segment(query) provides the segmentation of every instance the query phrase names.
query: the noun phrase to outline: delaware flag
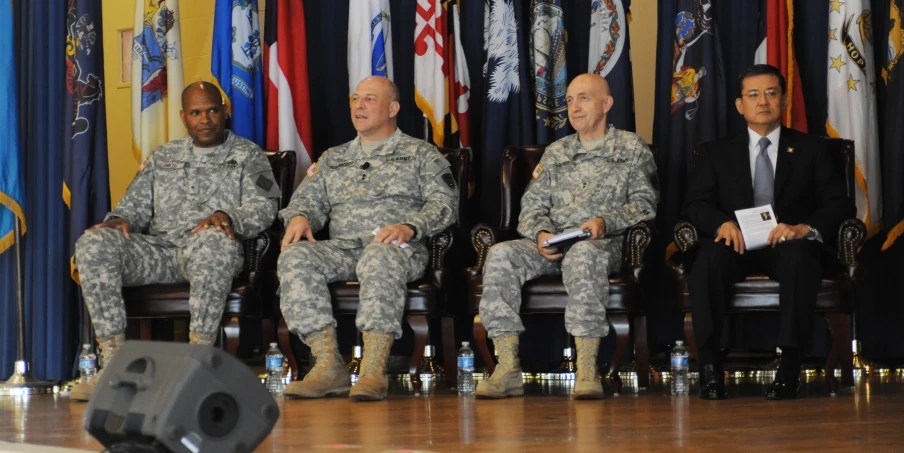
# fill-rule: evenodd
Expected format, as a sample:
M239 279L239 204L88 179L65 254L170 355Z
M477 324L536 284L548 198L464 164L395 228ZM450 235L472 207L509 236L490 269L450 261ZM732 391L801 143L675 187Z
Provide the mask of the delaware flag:
M159 146L173 139L184 137L186 133L179 114L181 107L181 93L184 88L178 0L137 0L134 21L134 35L132 47L131 95L133 150L136 160L141 161Z
M883 194L883 220L888 232L887 238L881 249L886 250L904 234L904 126L904 63L904 0L889 0L889 12L878 12L884 18L888 34L877 39L880 46L884 43L887 48L882 74L883 79L886 86L885 121L882 163L884 189Z
M21 233L25 234L24 195L24 182L19 160L19 154L17 84L15 66L15 45L13 37L13 22L10 2L0 2L0 66L7 69L0 72L0 93L3 97L5 107L0 108L0 124L4 125L0 130L0 254L12 246L15 240L15 219L18 218L21 226Z
M793 1L785 0L767 0L760 3L760 22L759 26L760 42L755 54L755 64L767 64L778 68L786 80L786 94L788 101L782 120L782 125L807 133L807 126L806 113L800 75L794 50L793 35L793 28L794 10Z
M568 134L567 106L565 99L568 83L566 65L566 34L561 0L533 0L531 7L532 28L530 60L533 71L537 143L542 144L550 143Z
M294 186L299 185L306 171L313 161L312 148L312 128L311 123L304 8L303 3L293 0L270 0L267 5L265 24L265 65L267 69L266 95L267 115L266 148L272 150L293 150L296 154L296 168Z
M445 60L444 45L447 38L447 12L442 0L418 0L414 35L414 67L415 103L428 119L432 127L434 143L438 146L444 146L445 128L445 117L449 113L448 66Z
M101 3L91 0L68 0L66 23L66 104L63 143L63 199L68 209L67 253L70 258L70 269L73 280L79 281L72 258L76 241L87 228L103 220L110 207L110 198L104 85L103 42Z
M348 34L348 50L349 94L353 93L359 82L365 78L374 75L387 77L393 80L392 48L389 0L350 0L349 9Z
M215 10L211 60L211 71L226 99L228 112L231 118L231 129L238 135L256 143L260 146L264 146L264 115L262 77L262 40L257 0L217 0Z
M618 129L632 131L636 130L633 93L633 78L628 27L629 25L630 0L592 0L591 5L590 23L589 64L588 71L602 76L608 81L614 102L606 120Z
M828 135L835 138L845 138L855 141L855 166L857 215L866 225L869 236L878 231L882 213L881 186L875 90L876 77L874 72L873 53L872 17L868 0L848 0L844 2L836 1L830 3L828 34L827 82L828 114L826 125Z

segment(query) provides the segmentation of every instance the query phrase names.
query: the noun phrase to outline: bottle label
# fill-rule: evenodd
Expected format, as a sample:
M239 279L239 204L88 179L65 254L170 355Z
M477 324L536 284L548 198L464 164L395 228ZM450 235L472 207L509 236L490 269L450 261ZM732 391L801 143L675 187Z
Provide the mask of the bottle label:
M267 368L282 368L283 359L279 357L271 357L266 359L266 364Z
M674 367L688 367L688 357L686 356L672 356L671 359L671 366Z
M80 358L79 361L79 369L82 370L87 370L96 368L96 359L84 358Z
M469 370L473 371L474 365L474 357L458 357L458 365L459 369L464 370Z

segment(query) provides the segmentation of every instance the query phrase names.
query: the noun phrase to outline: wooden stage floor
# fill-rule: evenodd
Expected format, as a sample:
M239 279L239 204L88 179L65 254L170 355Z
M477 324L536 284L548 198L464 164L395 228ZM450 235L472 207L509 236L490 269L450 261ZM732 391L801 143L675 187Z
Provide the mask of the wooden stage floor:
M660 381L642 392L631 389L599 401L573 401L562 387L532 384L526 397L495 401L460 398L451 392L438 391L428 397L409 394L397 387L385 402L353 404L343 397L310 401L280 400L281 416L273 431L256 452L485 452L638 451L898 451L904 450L904 378L899 375L858 379L855 387L831 398L820 378L814 378L802 387L802 398L795 401L766 402L762 397L764 383L751 380L729 381L730 400L711 402L691 397L672 397ZM99 451L103 448L81 428L85 404L71 403L66 396L0 397L0 441L71 447Z

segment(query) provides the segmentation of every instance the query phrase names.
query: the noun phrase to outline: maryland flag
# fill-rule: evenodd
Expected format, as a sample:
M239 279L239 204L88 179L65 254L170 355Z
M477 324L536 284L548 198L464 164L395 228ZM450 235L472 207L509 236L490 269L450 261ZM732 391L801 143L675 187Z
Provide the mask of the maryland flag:
M452 79L450 79L450 95L451 131L453 140L457 134L457 139L451 145L463 148L470 146L470 126L469 121L470 99L470 76L463 47L460 40L461 32L459 6L457 0L449 5L448 9L451 13L452 27L453 32L449 40L446 60L448 65L452 67Z
M143 160L157 147L173 139L184 137L186 133L179 114L181 107L181 93L184 87L178 0L137 0L134 21L134 35L132 47L132 68L131 91L133 152L137 161Z
M447 41L447 11L443 0L418 0L414 35L414 71L415 103L428 119L432 127L434 143L438 146L444 146L445 128L445 118L449 111L449 102L448 67L445 57L444 46Z
M883 221L889 232L886 241L881 250L886 250L900 237L904 234L904 127L900 127L904 122L904 0L890 0L885 29L888 30L886 59L883 63L882 77L886 87L886 100L884 137L882 163L884 189L883 194Z
M855 174L857 187L856 200L858 217L866 224L869 236L878 232L882 209L875 85L876 81L873 60L872 14L869 8L869 0L848 0L844 2L835 0L830 3L828 34L827 82L828 114L826 125L828 135L835 138L845 138L855 141Z

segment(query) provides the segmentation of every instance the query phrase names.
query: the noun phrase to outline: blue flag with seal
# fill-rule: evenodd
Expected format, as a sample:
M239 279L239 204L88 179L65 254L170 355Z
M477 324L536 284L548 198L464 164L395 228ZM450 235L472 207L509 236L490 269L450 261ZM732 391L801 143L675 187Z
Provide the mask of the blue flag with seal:
M0 130L0 254L13 245L16 239L14 230L16 217L20 220L21 234L25 233L26 228L24 210L24 182L20 164L20 150L18 132L18 120L17 85L14 56L15 52L11 6L10 2L1 2L0 7L0 29L3 35L0 41L0 66L8 69L0 72L0 93L5 101L6 108L0 109L0 124L4 125ZM14 272L14 267L8 270Z
M265 142L262 67L262 40L257 0L216 0L211 61L211 71L224 95L231 120L231 131L263 147Z
M692 168L695 148L700 143L716 139L726 134L727 114L726 87L718 31L711 0L681 0L677 2L659 2L659 45L657 49L656 106L654 121L654 140L659 150L657 155L662 197L657 215L660 231L670 231L679 219L683 200Z
M532 20L531 49L531 64L533 69L535 102L537 143L542 144L550 143L568 135L567 105L565 100L568 83L566 59L566 32L561 0L533 0L531 11Z
M630 0L593 0L591 3L588 71L603 76L608 82L615 101L606 119L619 130L636 131L633 92L633 79L629 32Z
M533 144L534 140L533 126L536 117L531 96L526 42L522 34L523 14L522 2L518 0L486 0L484 14L484 47L485 51L484 78L486 82L486 98L484 106L483 159L481 178L483 192L481 207L482 217L498 225L499 215L499 179L502 157L505 146Z
M66 21L66 105L64 126L63 179L63 199L68 208L68 219L67 252L70 258L71 277L78 283L78 278L73 261L75 242L87 228L102 221L110 208L110 199L104 86L103 41L100 4L94 1L78 0L68 0Z

